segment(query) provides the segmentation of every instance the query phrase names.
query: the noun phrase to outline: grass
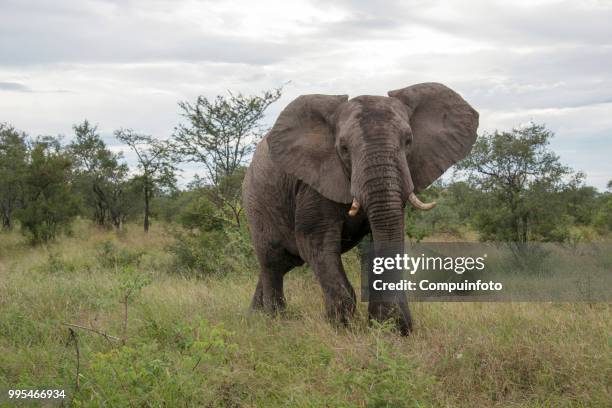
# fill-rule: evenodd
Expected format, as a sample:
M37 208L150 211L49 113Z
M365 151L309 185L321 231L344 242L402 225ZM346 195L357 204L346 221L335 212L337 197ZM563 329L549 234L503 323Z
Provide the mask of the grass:
M135 224L124 234L99 231L80 221L71 237L65 237L52 246L31 248L15 233L0 233L0 384L14 388L65 387L75 406L182 406L423 407L487 407L608 406L612 398L611 316L609 304L497 303L421 303L411 305L416 324L414 335L404 339L384 325L369 326L365 319L366 305L361 303L355 320L350 328L336 328L325 322L319 287L307 267L288 273L285 289L289 306L285 317L273 318L247 311L258 271L250 270L224 277L196 279L172 274L172 259L164 249L172 238L159 226L145 236ZM126 263L148 279L142 289L135 288L130 298L127 333L123 336L124 310L121 292L126 290ZM75 328L80 355L79 385L76 389L76 352L65 322L98 329L125 340L126 344ZM347 254L344 262L354 284L358 282L358 263L355 254Z

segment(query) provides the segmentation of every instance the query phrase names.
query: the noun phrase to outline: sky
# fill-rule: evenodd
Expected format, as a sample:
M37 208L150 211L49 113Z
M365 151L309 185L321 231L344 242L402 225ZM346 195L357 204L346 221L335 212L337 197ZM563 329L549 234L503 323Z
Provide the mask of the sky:
M86 118L97 124L105 141L117 152L124 149L112 136L113 129L125 127L161 138L169 137L181 119L177 101L194 101L198 95L213 97L228 91L255 94L285 84L283 97L270 107L265 120L271 125L282 108L298 95L314 93L360 95L386 95L387 91L422 82L439 81L459 92L480 114L480 132L511 129L532 121L544 124L556 134L551 145L564 163L587 174L586 182L604 191L612 171L612 0L559 1L555 0L454 1L416 0L393 1L361 0L242 1L134 0L0 0L0 122L8 122L31 135L64 135L69 142L74 124ZM200 171L197 166L185 166L185 179ZM127 160L133 165L133 156L125 151Z

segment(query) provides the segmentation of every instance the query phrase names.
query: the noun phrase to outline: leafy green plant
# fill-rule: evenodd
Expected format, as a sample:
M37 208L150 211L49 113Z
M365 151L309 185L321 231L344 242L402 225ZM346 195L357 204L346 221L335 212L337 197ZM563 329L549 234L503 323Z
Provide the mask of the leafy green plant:
M224 275L235 273L241 273L255 267L255 259L246 228L227 227L226 229L206 231L194 230L187 231L181 230L174 233L175 241L167 246L167 250L173 254L175 259L175 269L181 273L194 276Z
M74 263L64 260L62 256L58 252L50 251L48 257L48 259L44 267L48 272L55 274L65 272L71 272L75 271L76 267Z
M123 322L123 343L127 343L128 315L129 305L139 296L143 288L153 282L150 276L139 271L135 267L127 266L122 269L119 279L119 285L118 290L120 301L123 306L124 311Z
M117 269L121 267L130 266L128 265L138 266L144 254L144 251L138 250L130 250L123 248L119 248L110 240L106 240L97 246L97 252L99 263L104 267Z
M177 370L168 354L160 353L158 345L154 343L141 343L130 346L123 346L105 353L95 353L90 364L91 369L84 373L85 381L81 384L82 392L75 399L78 405L90 403L95 405L116 406L150 406L151 402L176 399L181 395L186 396L181 384L181 379L177 374Z
M94 352L89 369L83 375L84 380L81 386L81 391L75 397L76 405L86 405L90 403L97 405L118 406L130 405L135 406L200 405L203 401L203 395L198 380L202 377L193 373L199 370L217 369L223 371L223 366L236 350L236 346L228 341L234 335L220 326L209 325L204 319L197 319L195 324L177 322L171 329L173 336L182 340L178 352L171 347L166 348L155 339L151 341L140 341L130 345L112 349L107 352ZM148 329L149 334L155 333Z
M361 395L366 407L419 407L421 402L428 399L425 390L435 384L435 377L418 375L416 371L418 366L406 357L395 352L389 338L393 338L394 325L390 322L379 323L374 321L371 330L371 340L367 361L361 365L361 369L356 369L348 371L338 378L338 383L346 390L348 395Z

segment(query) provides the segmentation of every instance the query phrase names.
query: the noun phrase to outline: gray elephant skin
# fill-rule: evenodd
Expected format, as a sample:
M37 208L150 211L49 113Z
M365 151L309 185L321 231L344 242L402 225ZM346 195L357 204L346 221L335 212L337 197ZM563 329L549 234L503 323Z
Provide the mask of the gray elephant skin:
M311 266L322 289L327 317L334 322L348 324L356 306L355 293L343 269L341 254L355 246L370 231L374 242L404 243L404 208L407 203L424 210L432 208L435 203L422 203L415 194L425 189L450 167L469 153L477 137L478 113L458 94L440 83L423 83L388 92L388 96L358 96L349 100L347 95L326 95L316 94L299 96L281 112L273 127L258 145L243 184L243 200L252 240L261 269L251 307L275 314L282 310L286 304L283 288L283 276L293 268L306 263ZM413 326L405 294L392 301L370 301L368 305L369 318L381 321L392 318L402 334L408 334Z

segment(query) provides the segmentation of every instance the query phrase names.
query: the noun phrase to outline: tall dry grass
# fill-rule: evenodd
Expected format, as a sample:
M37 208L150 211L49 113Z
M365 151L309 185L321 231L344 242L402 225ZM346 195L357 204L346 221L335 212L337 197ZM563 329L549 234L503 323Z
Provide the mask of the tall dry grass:
M98 230L80 221L73 234L48 247L29 248L16 233L0 234L0 384L12 387L59 387L67 389L74 405L93 406L399 406L414 407L433 406L464 407L511 406L608 406L612 398L611 316L609 304L473 303L421 303L411 305L416 322L415 333L404 339L385 326L368 326L365 304L361 304L351 327L337 328L325 322L319 287L307 267L288 273L285 289L289 306L285 316L274 318L247 311L256 280L256 270L245 270L230 276L198 279L173 274L172 259L164 249L172 239L159 224L146 236L135 225L122 234ZM110 244L125 254L138 254L135 268L152 279L130 305L126 345L77 328L80 353L79 386L76 390L76 354L64 323L72 323L121 337L124 314L119 291L128 256L114 264L102 258L101 246ZM357 255L350 253L344 259L353 284L359 283Z

